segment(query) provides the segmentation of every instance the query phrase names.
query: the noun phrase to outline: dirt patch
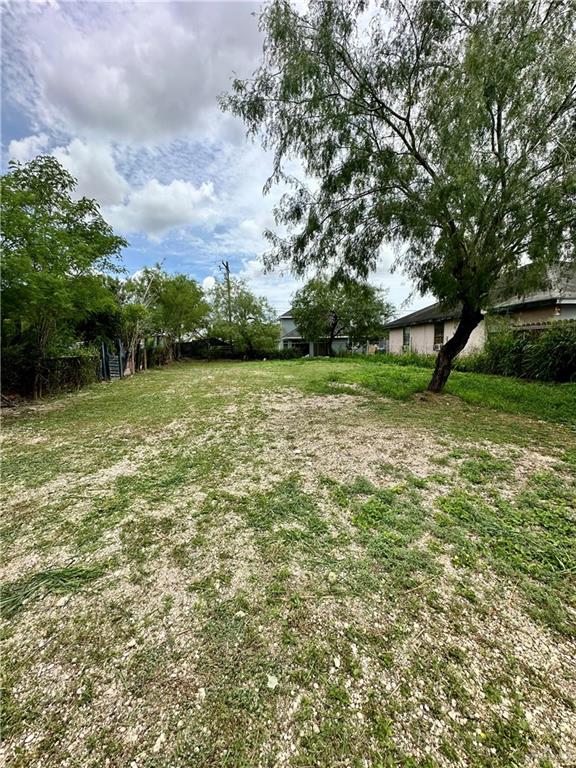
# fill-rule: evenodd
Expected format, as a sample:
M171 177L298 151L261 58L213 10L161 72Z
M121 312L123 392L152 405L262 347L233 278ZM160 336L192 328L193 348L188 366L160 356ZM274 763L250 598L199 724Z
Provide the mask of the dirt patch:
M432 461L440 446L431 431L404 429L378 424L372 411L366 408L367 400L360 395L348 395L306 396L293 389L270 395L264 395L260 402L261 411L266 415L257 428L256 435L260 437L260 445L253 449L253 458L261 476L255 485L265 489L292 472L300 473L306 490L316 490L319 478L326 477L339 482L353 481L357 477L364 477L380 487L397 481L387 470L391 465L418 477L424 477L436 468ZM241 491L255 481L240 467L229 478L231 490Z

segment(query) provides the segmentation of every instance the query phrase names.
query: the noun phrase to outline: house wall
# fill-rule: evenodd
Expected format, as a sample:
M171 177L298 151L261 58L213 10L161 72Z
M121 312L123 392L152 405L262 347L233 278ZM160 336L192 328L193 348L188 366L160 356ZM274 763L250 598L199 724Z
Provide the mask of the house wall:
M576 319L576 303L571 304L560 304L560 319L564 320L569 319Z
M294 321L290 318L283 318L280 320L281 328L281 335L283 336L296 330Z
M459 354L463 355L475 353L483 349L486 339L486 331L485 322L482 320L476 328L472 332L468 341L462 352ZM457 320L450 320L445 322L444 333L444 341L448 340L455 332L458 322Z
M411 336L410 351L420 354L435 354L434 347L434 323L426 323L418 325L411 326ZM473 331L466 346L461 354L468 354L481 350L485 342L485 333L484 320ZM390 329L389 340L390 338L389 352L393 354L402 354L403 336L403 328ZM457 320L449 320L444 322L444 343L454 334L457 324Z
M389 331L389 352L393 354L398 354L402 352L403 331L402 328L394 328Z
M542 307L516 311L512 312L509 317L515 323L519 324L544 322L559 319L559 315L556 311L556 307L552 306L548 306L546 307Z
M434 326L432 323L428 323L411 327L411 332L410 347L411 351L420 354L433 354L434 332Z

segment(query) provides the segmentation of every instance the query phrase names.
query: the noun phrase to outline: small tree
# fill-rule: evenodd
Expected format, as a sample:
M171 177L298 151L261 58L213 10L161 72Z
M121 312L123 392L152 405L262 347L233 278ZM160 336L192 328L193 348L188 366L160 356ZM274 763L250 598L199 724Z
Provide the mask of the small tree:
M229 285L217 283L211 292L211 334L230 342L237 352L248 357L270 352L276 348L279 340L279 326L276 320L274 311L265 298L255 296L241 280L230 278Z
M141 342L149 331L151 324L151 315L149 307L142 303L131 302L122 306L121 315L122 321L121 325L122 331L122 336L127 349L129 365L126 366L128 372L136 374L136 352Z
M393 307L384 300L383 292L369 284L355 281L340 283L321 278L311 280L295 294L292 304L293 319L299 331L304 338L315 341L325 338L328 342L329 354L334 355L333 344L335 337L343 334L348 335L353 343L362 343L378 337L383 331L383 325L393 314Z
M576 4L551 0L413 0L390 0L378 6L364 0L311 0L304 11L295 10L287 0L273 0L264 7L259 23L265 35L262 65L251 80L235 80L232 94L222 99L222 105L244 119L251 134L261 133L264 145L276 151L270 184L288 178L283 170L284 158L299 157L308 175L318 181L315 193L297 184L277 209L277 221L289 227L287 238L268 233L274 247L267 263L289 262L296 273L304 274L311 265L366 277L375 266L382 242L400 243L404 248L400 261L421 292L432 292L445 307L461 307L461 317L455 332L439 352L430 390L441 391L451 370L452 360L464 347L491 301L494 288L505 279L520 293L545 282L549 264L574 257L576 236L576 134L574 116L576 101ZM517 269L528 259L531 269Z
M150 334L159 333L154 312L164 274L158 263L153 268L145 267L120 284L118 292L118 299L121 305L122 331L122 337L128 353L129 367L131 373L136 373L136 351L143 340L146 353L146 337Z
M76 184L75 180L53 157L41 156L26 164L11 163L9 172L2 178L2 225L1 242L3 253L2 286L2 327L4 345L21 350L22 362L31 357L33 364L32 391L35 397L42 393L42 372L47 354L60 343L74 341L72 328L91 313L105 311L114 302L98 271L116 269L115 259L126 242L123 238L116 236L100 214L97 202L86 198L74 201L71 195Z
M204 297L202 289L196 281L182 274L173 276L164 275L161 280L157 294L156 307L156 317L158 325L167 333L171 340L172 345L176 347L176 356L180 358L180 346L182 337L187 334L197 332L206 325L210 308Z

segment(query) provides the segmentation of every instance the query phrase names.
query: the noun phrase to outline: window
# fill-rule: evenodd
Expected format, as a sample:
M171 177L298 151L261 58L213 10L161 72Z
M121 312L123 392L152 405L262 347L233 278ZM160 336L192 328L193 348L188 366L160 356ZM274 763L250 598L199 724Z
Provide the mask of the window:
M411 339L411 331L410 327L406 326L403 329L403 348L404 350L408 350L410 349Z
M444 342L444 322L434 322L434 347L442 346Z

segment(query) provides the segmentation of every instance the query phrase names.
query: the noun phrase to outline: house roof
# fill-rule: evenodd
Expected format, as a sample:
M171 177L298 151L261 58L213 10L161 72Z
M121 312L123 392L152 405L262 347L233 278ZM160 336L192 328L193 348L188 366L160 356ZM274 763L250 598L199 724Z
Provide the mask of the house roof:
M547 289L534 291L523 296L513 296L494 305L490 311L500 314L520 308L527 309L561 303L568 304L576 303L576 268L565 269L557 268L550 275L550 285ZM450 310L443 309L441 303L436 303L392 321L384 325L384 329L390 329L425 324L459 318L461 313L461 304Z
M557 268L550 274L550 284L548 288L532 292L524 296L513 296L495 305L493 311L500 313L521 307L527 309L533 307L559 304L567 304L576 303L576 268L564 269Z
M290 309L278 316L277 320L288 319L292 319L292 310Z
M435 322L458 318L461 312L461 305L451 310L443 309L439 302L411 313L388 323L383 326L385 329L389 329Z

